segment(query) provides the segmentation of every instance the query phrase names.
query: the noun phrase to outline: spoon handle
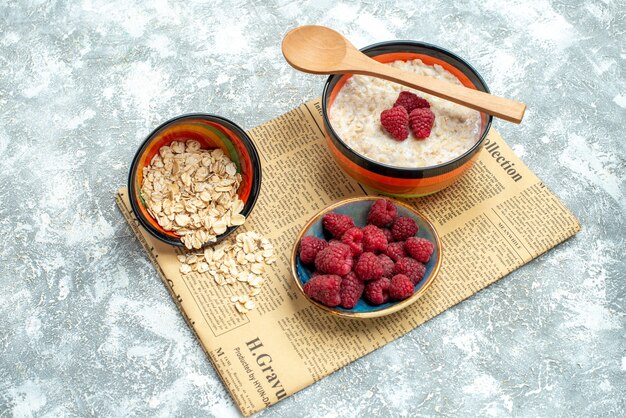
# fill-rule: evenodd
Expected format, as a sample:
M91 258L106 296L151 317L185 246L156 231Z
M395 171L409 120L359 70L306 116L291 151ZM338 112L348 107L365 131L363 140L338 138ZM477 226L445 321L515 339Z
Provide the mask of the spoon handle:
M364 59L358 59L358 65L355 61L355 68L341 72L360 74L378 77L410 87L415 89L494 116L512 122L519 124L522 120L526 107L524 103L493 95L473 89L439 80L434 78L405 71L383 64L363 55Z

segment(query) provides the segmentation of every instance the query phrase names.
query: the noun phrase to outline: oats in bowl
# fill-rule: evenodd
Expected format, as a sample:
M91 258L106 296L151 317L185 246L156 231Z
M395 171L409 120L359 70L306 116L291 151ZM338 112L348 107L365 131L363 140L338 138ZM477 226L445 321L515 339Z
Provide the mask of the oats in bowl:
M229 226L244 224L245 218L241 213L244 203L237 194L242 178L233 162L219 148L211 150L201 149L201 144L193 139L186 141L176 141L161 147L148 166L143 168L143 182L141 186L141 194L144 198L147 210L164 230L176 233L187 248L199 248L207 242L215 242L217 236L225 232Z
M195 113L175 117L161 124L151 132L139 147L131 164L128 179L128 193L132 211L140 225L152 236L165 244L192 249L210 246L223 240L239 228L251 214L260 192L262 176L261 162L253 141L239 126L225 118L209 114Z

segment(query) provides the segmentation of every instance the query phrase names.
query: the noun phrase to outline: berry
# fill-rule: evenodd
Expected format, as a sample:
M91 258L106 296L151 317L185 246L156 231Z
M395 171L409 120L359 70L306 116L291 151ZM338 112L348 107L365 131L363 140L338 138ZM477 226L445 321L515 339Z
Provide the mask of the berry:
M397 261L395 264L393 272L395 274L402 274L407 276L416 285L423 277L425 273L425 267L422 263L409 257L404 257Z
M430 108L430 104L426 99L422 98L411 92L403 91L399 94L398 98L394 104L394 106L401 106L405 108L409 114L415 109L422 108Z
M382 228L384 234L387 239L388 243L390 243L394 241L393 238L391 231L389 228Z
M383 274L383 268L378 257L374 253L368 252L364 252L359 258L357 262L354 267L354 271L359 279L364 281L369 280L379 279Z
M323 216L322 221L323 226L334 238L340 239L343 234L349 229L355 226L353 220L348 215L335 213L336 212L329 212Z
M404 244L404 248L409 255L416 260L423 263L427 263L429 261L430 257L434 250L433 244L428 240L423 238L417 237L409 237Z
M390 279L383 277L379 279L367 282L364 289L365 299L372 304L379 305L385 303L389 300L389 295Z
M393 274L393 269L395 264L393 260L388 256L384 254L379 254L378 257L383 268L383 277L391 277Z
M405 299L409 297L413 294L414 290L414 284L406 275L402 274L398 274L393 276L390 282L389 293L390 298L394 300L401 300Z
M315 265L316 269L323 273L332 274L343 276L347 274L351 271L353 264L352 254L349 246L341 243L330 245L318 253L315 259Z
M356 257L362 254L363 250L363 245L362 241L363 237L363 233L361 229L357 227L354 227L347 230L343 235L340 241L349 246L352 252L353 257Z
M366 252L380 253L380 252L384 251L387 246L387 239L381 229L374 225L368 225L363 228L363 250Z
M407 255L405 251L404 244L403 242L394 242L389 244L388 244L384 252L387 256L391 258L395 262Z
M383 227L388 225L393 222L397 215L397 208L393 203L386 199L380 199L375 202L371 207L367 217L367 223L375 225L379 227Z
M432 128L434 124L435 116L431 110L427 108L420 108L412 111L409 116L409 125L414 135L419 139L425 139L430 135Z
M408 124L409 120L408 113L404 107L398 106L383 111L380 116L381 123L384 129L395 139L401 141L406 140L409 134Z
M321 275L311 278L304 286L304 292L311 298L327 306L332 307L339 305L341 303L340 290L342 279L336 275Z
M309 264L314 263L317 253L328 246L328 244L325 240L312 236L306 236L301 239L300 244L300 261L305 264Z
M363 292L365 286L363 282L359 279L357 277L354 272L350 272L342 279L341 283L340 294L341 302L341 306L346 309L352 309L358 302Z
M404 217L400 217L395 220L393 225L391 229L392 235L395 241L403 241L410 237L414 236L418 231L418 227L416 223L412 218Z

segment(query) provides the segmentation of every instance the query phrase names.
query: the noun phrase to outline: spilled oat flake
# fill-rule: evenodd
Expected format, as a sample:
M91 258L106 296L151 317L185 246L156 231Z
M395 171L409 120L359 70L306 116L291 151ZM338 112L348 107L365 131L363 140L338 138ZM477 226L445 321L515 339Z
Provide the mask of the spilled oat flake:
M233 285L238 282L247 286L247 292L237 295L233 295L230 299L239 313L245 314L256 307L253 298L258 295L265 280L263 276L266 271L268 265L272 264L276 259L273 246L268 239L253 231L237 234L235 241L226 241L200 251L178 255L178 259L181 263L179 271L183 274L188 274L192 272L205 273L209 274L218 285Z

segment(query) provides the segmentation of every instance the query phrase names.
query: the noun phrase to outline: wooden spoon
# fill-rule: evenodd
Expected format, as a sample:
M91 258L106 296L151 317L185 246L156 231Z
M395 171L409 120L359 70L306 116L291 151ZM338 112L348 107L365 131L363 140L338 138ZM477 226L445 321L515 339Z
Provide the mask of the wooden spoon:
M443 81L430 77L404 71L378 62L361 52L339 33L329 28L321 26L308 25L299 27L288 32L282 41L282 51L285 58L290 65L300 71L316 74L360 74L377 77L392 81L500 118L512 122L520 124L526 107L523 103Z

